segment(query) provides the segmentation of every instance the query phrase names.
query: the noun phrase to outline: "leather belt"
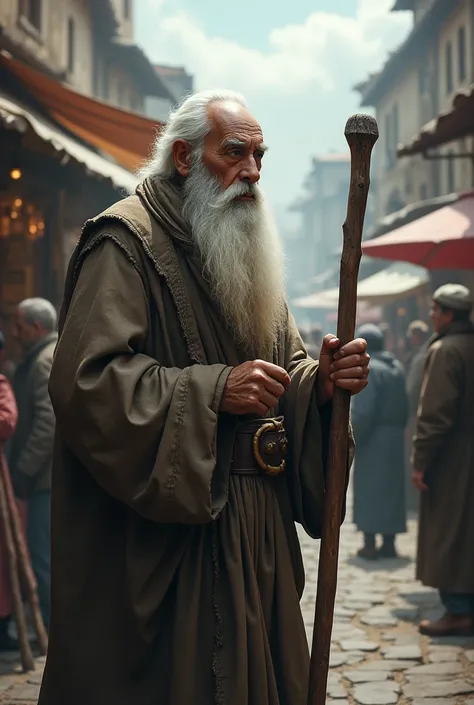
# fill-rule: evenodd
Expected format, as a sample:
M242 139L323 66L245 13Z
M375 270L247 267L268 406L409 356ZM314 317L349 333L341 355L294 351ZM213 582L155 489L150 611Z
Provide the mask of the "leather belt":
M273 476L278 475L286 469L287 442L286 433L283 425L284 417L277 418L264 418L242 423L237 427L230 470L231 474L251 475L258 474Z

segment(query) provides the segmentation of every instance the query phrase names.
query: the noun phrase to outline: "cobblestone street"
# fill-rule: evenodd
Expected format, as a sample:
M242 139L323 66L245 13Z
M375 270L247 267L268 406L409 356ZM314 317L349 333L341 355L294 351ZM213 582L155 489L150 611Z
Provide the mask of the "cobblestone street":
M420 586L413 578L416 535L416 524L411 520L408 534L400 538L398 544L401 559L370 564L354 557L361 540L349 521L342 529L338 595L335 616L328 695L328 701L338 705L357 703L361 705L405 705L474 705L474 639L455 639L431 640L418 634L417 625L420 618L435 616L440 612L437 594ZM5 705L29 705L36 703L43 663L38 662L37 671L27 676L20 674L17 660L0 655L0 704ZM300 532L307 570L307 586L302 605L309 638L312 626L317 575L317 544Z
M386 705L411 703L418 705L474 705L474 639L446 639L432 640L419 634L417 628L420 619L440 616L442 612L436 592L424 588L414 580L416 545L416 521L409 521L409 532L398 539L398 548L401 558L396 560L380 560L372 564L355 557L362 540L348 520L342 528L338 588L332 641L331 664L328 688L328 701L336 705L355 703L362 705ZM311 640L317 577L317 553L314 543L301 532L300 536L305 557L307 581L302 607L309 639Z

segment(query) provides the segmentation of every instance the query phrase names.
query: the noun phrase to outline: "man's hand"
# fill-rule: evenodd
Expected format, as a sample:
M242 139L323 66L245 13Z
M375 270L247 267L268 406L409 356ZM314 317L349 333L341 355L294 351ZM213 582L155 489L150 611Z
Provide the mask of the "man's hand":
M285 370L273 364L259 360L244 363L234 368L228 377L221 402L220 410L227 413L238 415L255 414L262 417L266 415L269 409L277 406L280 399L290 382L290 377Z
M413 468L412 475L412 482L415 488L421 492L427 491L429 489L425 483L424 478L424 473Z
M320 353L317 394L318 404L321 406L332 399L335 386L349 391L353 394L357 394L367 386L368 382L370 357L367 353L367 342L360 338L349 342L340 349L340 342L338 338L330 334L324 338Z

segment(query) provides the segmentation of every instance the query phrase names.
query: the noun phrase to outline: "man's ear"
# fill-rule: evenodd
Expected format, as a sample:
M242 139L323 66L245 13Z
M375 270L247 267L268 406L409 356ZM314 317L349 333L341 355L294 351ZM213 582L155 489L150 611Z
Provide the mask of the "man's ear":
M186 140L178 139L173 144L172 151L174 163L177 171L182 177L188 177L191 166L191 145Z

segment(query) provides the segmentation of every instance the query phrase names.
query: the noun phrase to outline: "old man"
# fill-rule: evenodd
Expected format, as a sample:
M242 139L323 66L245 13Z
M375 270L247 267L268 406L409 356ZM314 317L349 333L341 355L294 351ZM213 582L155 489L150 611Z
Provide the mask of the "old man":
M38 585L38 592L43 621L48 629L50 617L50 525L51 499L51 477L55 429L55 418L48 390L49 377L57 338L56 327L58 314L51 302L40 297L23 300L17 307L14 323L14 336L23 354L15 373L13 386L18 406L19 419L9 454L9 461L13 484L16 496L27 503L27 538L31 561Z
M445 609L445 615L439 620L421 622L420 631L432 637L470 635L474 626L474 564L473 555L474 533L474 457L474 415L472 411L472 400L474 396L474 326L470 320L473 303L471 292L462 285L446 284L434 293L431 316L435 333L427 352L413 451L413 478L415 486L421 491L421 502L418 545L417 576L424 584L438 589Z
M266 147L260 127L240 95L223 91L194 94L181 105L157 140L136 193L87 223L70 265L61 320L61 332L49 388L59 422L53 480L53 604L49 652L39 705L157 705L307 705L308 648L299 606L305 576L294 521L300 521L312 537L320 534L324 485L324 467L333 385L358 393L367 385L368 359L365 340L355 340L341 348L332 335L325 339L319 365L308 358L285 305L281 246L258 184Z

